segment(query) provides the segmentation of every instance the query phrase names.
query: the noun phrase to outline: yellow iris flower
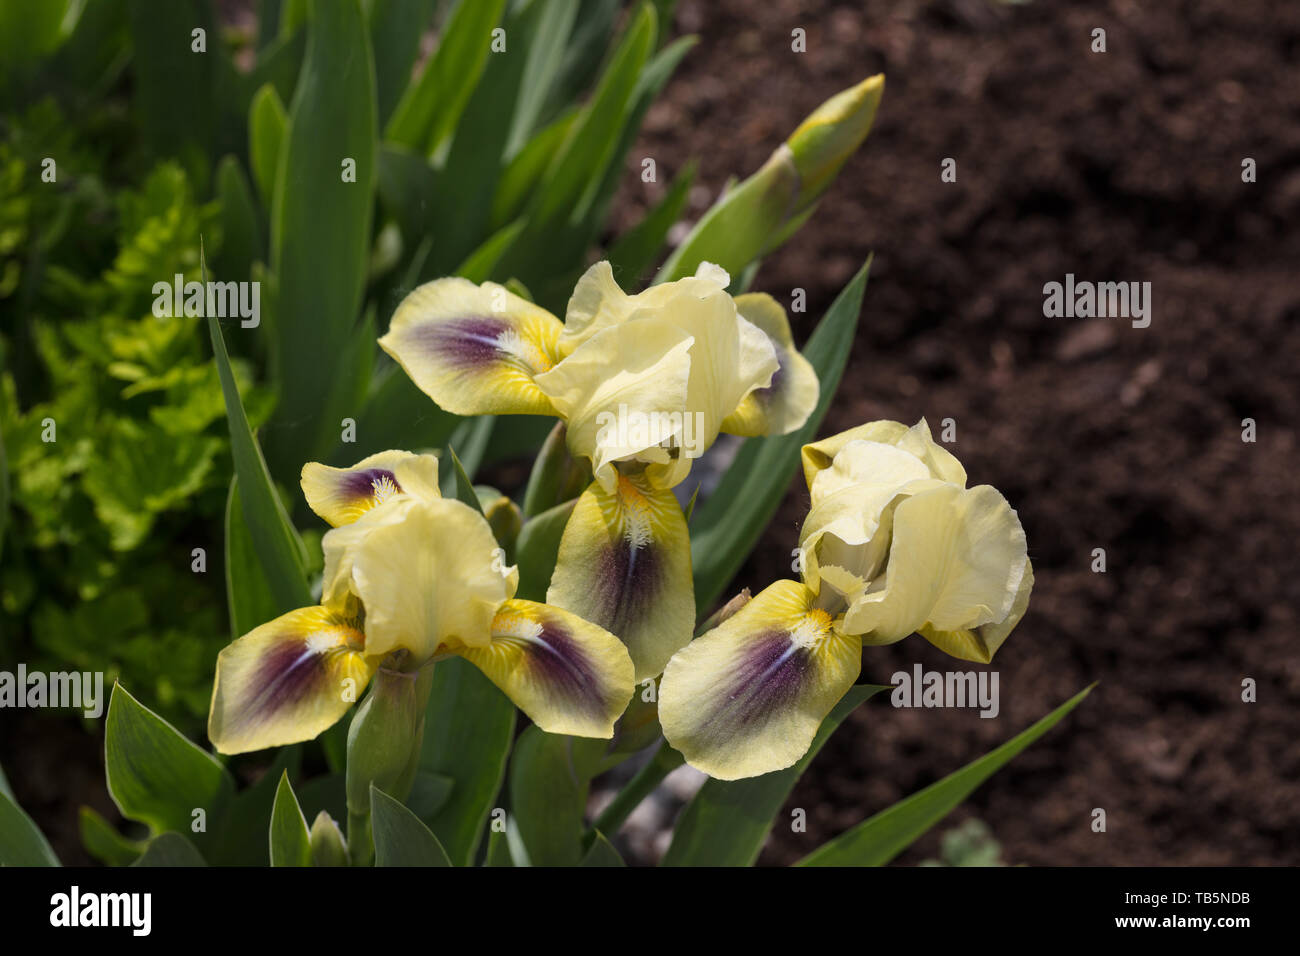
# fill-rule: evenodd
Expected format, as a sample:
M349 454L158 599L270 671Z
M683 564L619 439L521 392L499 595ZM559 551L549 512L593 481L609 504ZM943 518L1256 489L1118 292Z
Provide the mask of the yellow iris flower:
M542 729L554 733L608 738L634 691L632 662L623 644L606 630L560 608L513 598L519 574L507 565L485 517L465 503L440 497L436 457L388 450L346 469L311 463L303 468L302 487L309 506L333 527L323 539L325 561L321 606L291 611L239 638L219 654L208 733L219 752L236 753L310 740L343 716L382 664L408 671L452 653L473 662Z
M795 349L784 309L768 295L728 296L729 276L716 266L702 265L696 275L627 296L618 285L608 262L598 262L581 277L568 304L564 321L493 283L475 284L455 277L421 285L401 303L381 344L421 389L446 410L458 414L546 414L563 419L570 454L590 461L594 479L578 500L564 532L546 601L617 634L630 651L637 682L655 676L692 635L695 613L686 521L671 489L688 477L692 459L707 450L721 432L751 435L792 432L806 420L819 398L816 371Z
M965 470L947 450L934 443L925 420L910 428L892 421L873 422L804 447L801 455L812 504L800 535L803 581L778 580L720 625L677 652L666 667L660 689L660 717L665 737L693 766L723 780L749 777L791 766L806 752L820 724L861 673L861 647L896 642L915 632L952 656L987 664L1026 611L1033 580L1023 528L1003 496L989 485L967 488Z

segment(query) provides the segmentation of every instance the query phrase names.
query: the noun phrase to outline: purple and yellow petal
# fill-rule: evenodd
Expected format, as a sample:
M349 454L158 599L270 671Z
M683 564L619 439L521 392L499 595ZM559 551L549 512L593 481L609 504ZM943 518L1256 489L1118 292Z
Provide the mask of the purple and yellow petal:
M310 740L334 724L358 698L375 670L364 652L364 637L358 621L324 607L297 609L254 629L222 650L218 657L208 728L209 736L219 753L234 754Z
M491 642L483 647L462 647L457 651L485 673L535 724L548 733L611 739L615 722L626 708L634 690L632 662L624 645L609 632L561 609L525 600L508 600L500 607L491 624Z
M816 607L816 596L795 581L778 581L754 598L737 613L678 652L668 664L660 685L659 713L666 739L691 765L718 779L732 780L784 769L796 763L806 752L823 720L856 680L861 667L861 640L835 631L829 614Z
M672 655L691 639L695 613L689 539L684 514L671 491L653 488L643 477L616 473L616 486L611 493L594 482L579 499L563 533L555 569L547 596L547 603L572 612L616 635L629 649L638 682L658 675Z
M560 361L556 343L563 326L556 317L493 282L476 285L462 278L447 278L422 285L407 296L395 312L388 332L378 343L400 364L417 386L447 411L462 415L497 414L556 414L552 404L533 381Z
M764 293L752 293L736 297L735 302L739 315L765 333L774 349L779 363L768 386L753 389L722 422L722 431L739 435L752 436L789 433L801 427L815 408L819 397L819 381L811 364L795 347L785 310L774 298Z
M402 451L384 451L368 457L348 468L337 468L315 462L304 464L301 474L301 486L305 499L312 510L333 527L350 524L368 511L399 494L408 494L427 499L440 497L438 481L438 460L433 454L418 454Z

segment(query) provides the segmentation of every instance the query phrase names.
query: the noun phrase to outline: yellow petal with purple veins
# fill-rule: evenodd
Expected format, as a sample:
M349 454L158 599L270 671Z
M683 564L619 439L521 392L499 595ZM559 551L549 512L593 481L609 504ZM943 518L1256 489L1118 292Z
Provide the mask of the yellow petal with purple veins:
M815 408L819 397L819 381L811 364L795 347L785 309L772 297L764 293L752 293L735 297L735 303L740 316L764 332L774 348L779 364L769 384L749 392L737 407L722 423L722 431L738 435L753 436L790 433L801 427Z
M535 386L534 379L558 362L557 340L563 326L555 316L494 283L474 284L462 278L446 278L422 285L405 298L394 314L387 334L378 340L381 347L397 361L417 385L445 410L462 415L497 414L556 414L548 398Z
M807 751L822 721L858 678L861 664L861 640L835 631L829 615L815 606L816 597L800 583L778 580L721 625L695 640L671 658L660 685L659 714L666 739L694 767L718 779L732 780L784 769L796 763Z
M337 527L351 523L376 506L402 493L426 499L441 498L438 481L438 461L436 455L394 451L385 451L370 456L348 468L337 468L315 462L304 464L301 474L301 486L308 505L314 512L332 526Z
M334 724L358 698L373 674L374 664L364 655L365 642L359 621L322 606L295 610L254 629L222 650L218 657L208 728L209 736L219 753L234 754L310 740Z
M614 634L629 648L638 682L658 675L671 656L691 639L695 613L689 539L682 509L670 491L653 488L643 477L618 474L613 493L593 482L579 499L563 533L555 569L547 596L547 603L568 610Z
M524 600L509 600L500 607L491 624L491 641L487 646L462 648L457 651L477 666L544 732L611 739L615 721L623 713L634 691L632 662L624 645L609 632L559 608Z

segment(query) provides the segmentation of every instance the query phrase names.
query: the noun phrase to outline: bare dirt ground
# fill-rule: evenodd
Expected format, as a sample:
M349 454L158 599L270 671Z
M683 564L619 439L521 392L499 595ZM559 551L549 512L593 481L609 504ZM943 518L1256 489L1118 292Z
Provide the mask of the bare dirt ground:
M1003 4L973 0L828 3L787 0L681 0L675 26L702 38L653 112L637 151L671 173L691 154L701 157L701 203L711 201L731 173L747 174L824 97L876 71L888 76L875 131L806 229L765 263L755 286L787 301L796 286L808 290L809 312L794 319L800 340L869 252L876 254L858 338L825 434L874 418L956 420L956 452L972 479L1003 490L1024 521L1038 578L1030 613L997 657L1003 713L984 721L973 711L894 709L881 697L864 706L828 746L789 802L808 811L809 833L777 832L762 861L788 864L834 833L986 752L1094 680L1099 688L1066 722L976 793L949 823L974 814L990 824L1009 862L1036 864L1295 864L1300 814L1300 654L1297 643L1300 453L1295 436L1300 329L1300 68L1300 6L1239 1ZM1153 322L1143 330L1117 319L1044 318L1042 286L1069 273L1081 279L1152 282ZM807 499L798 483L737 584L757 589L785 575ZM865 653L864 677L883 684L899 668L950 669L951 660L917 638ZM939 834L932 832L903 862L936 855ZM957 183L940 182L940 162L957 159ZM1243 678L1258 682L1258 703L1241 702ZM790 52L793 28L807 31L807 53ZM1091 31L1106 29L1107 53L1091 53ZM1107 810L1107 833L1091 832L1092 809ZM1258 182L1242 183L1243 158L1257 161ZM1094 548L1106 549L1107 573L1090 571ZM631 194L622 213L629 219L650 196ZM1242 419L1257 421L1257 442L1242 442Z

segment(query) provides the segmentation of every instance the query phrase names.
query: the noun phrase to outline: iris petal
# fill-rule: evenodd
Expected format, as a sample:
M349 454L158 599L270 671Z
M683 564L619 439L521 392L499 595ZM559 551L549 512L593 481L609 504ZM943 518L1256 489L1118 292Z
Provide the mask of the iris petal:
M775 351L779 365L767 386L753 389L722 422L721 430L733 434L749 436L789 433L801 427L815 408L819 397L819 383L815 370L795 346L785 310L774 298L764 293L753 293L735 297L735 304L740 315L766 334Z
M1028 563L1024 531L1017 516L1000 493L987 484L966 490L955 485L943 485L908 497L894 508L892 541L884 577L872 583L871 590L856 599L844 615L845 632L864 635L864 643L877 644L898 641L927 625L937 632L968 630L1006 621L1019 594Z
M373 510L354 524L328 532L324 538L326 600L340 600L344 593L355 595L366 608L367 652L378 656L401 648L410 652L417 663L429 659L444 642L456 641L473 646L489 642L489 625L499 605L513 595L518 583L518 570L508 566L485 518L473 508L455 499L418 500L403 498Z
M406 493L425 498L440 498L438 479L438 459L429 453L420 455L403 451L384 451L368 457L348 468L337 468L314 462L304 464L301 475L301 486L309 507L332 526L337 527L351 523L373 508L398 494Z
M547 603L570 611L618 636L629 649L638 682L658 675L673 654L691 639L695 612L689 541L685 518L672 492L653 488L643 477L618 474L613 493L593 482L579 499L563 533L555 569L547 596Z
M1027 609L1034 579L1031 564L1027 561L1024 575L1008 616L999 622L985 624L974 628L943 631L926 624L918 632L932 644L955 658L983 663L990 663L998 649L1023 617Z
M690 764L718 779L737 779L783 769L796 763L806 752L823 720L855 681L861 667L861 640L835 631L828 614L815 608L815 595L800 583L780 580L759 594L727 621L680 650L667 665L660 687L660 720L668 742L685 756Z
M613 736L614 723L627 706L634 690L632 662L624 645L609 632L562 609L525 600L509 600L502 605L491 622L491 643L480 647L467 647L457 650L486 675L545 732L607 739Z
M560 360L556 343L563 326L553 315L492 282L477 286L462 278L446 278L422 285L407 296L395 311L388 333L378 341L425 393L446 410L461 415L496 414L555 414L554 407L533 381Z
M219 752L233 754L309 740L333 725L357 699L375 670L364 652L364 638L358 621L322 606L295 610L252 630L219 653L208 728L209 737Z

